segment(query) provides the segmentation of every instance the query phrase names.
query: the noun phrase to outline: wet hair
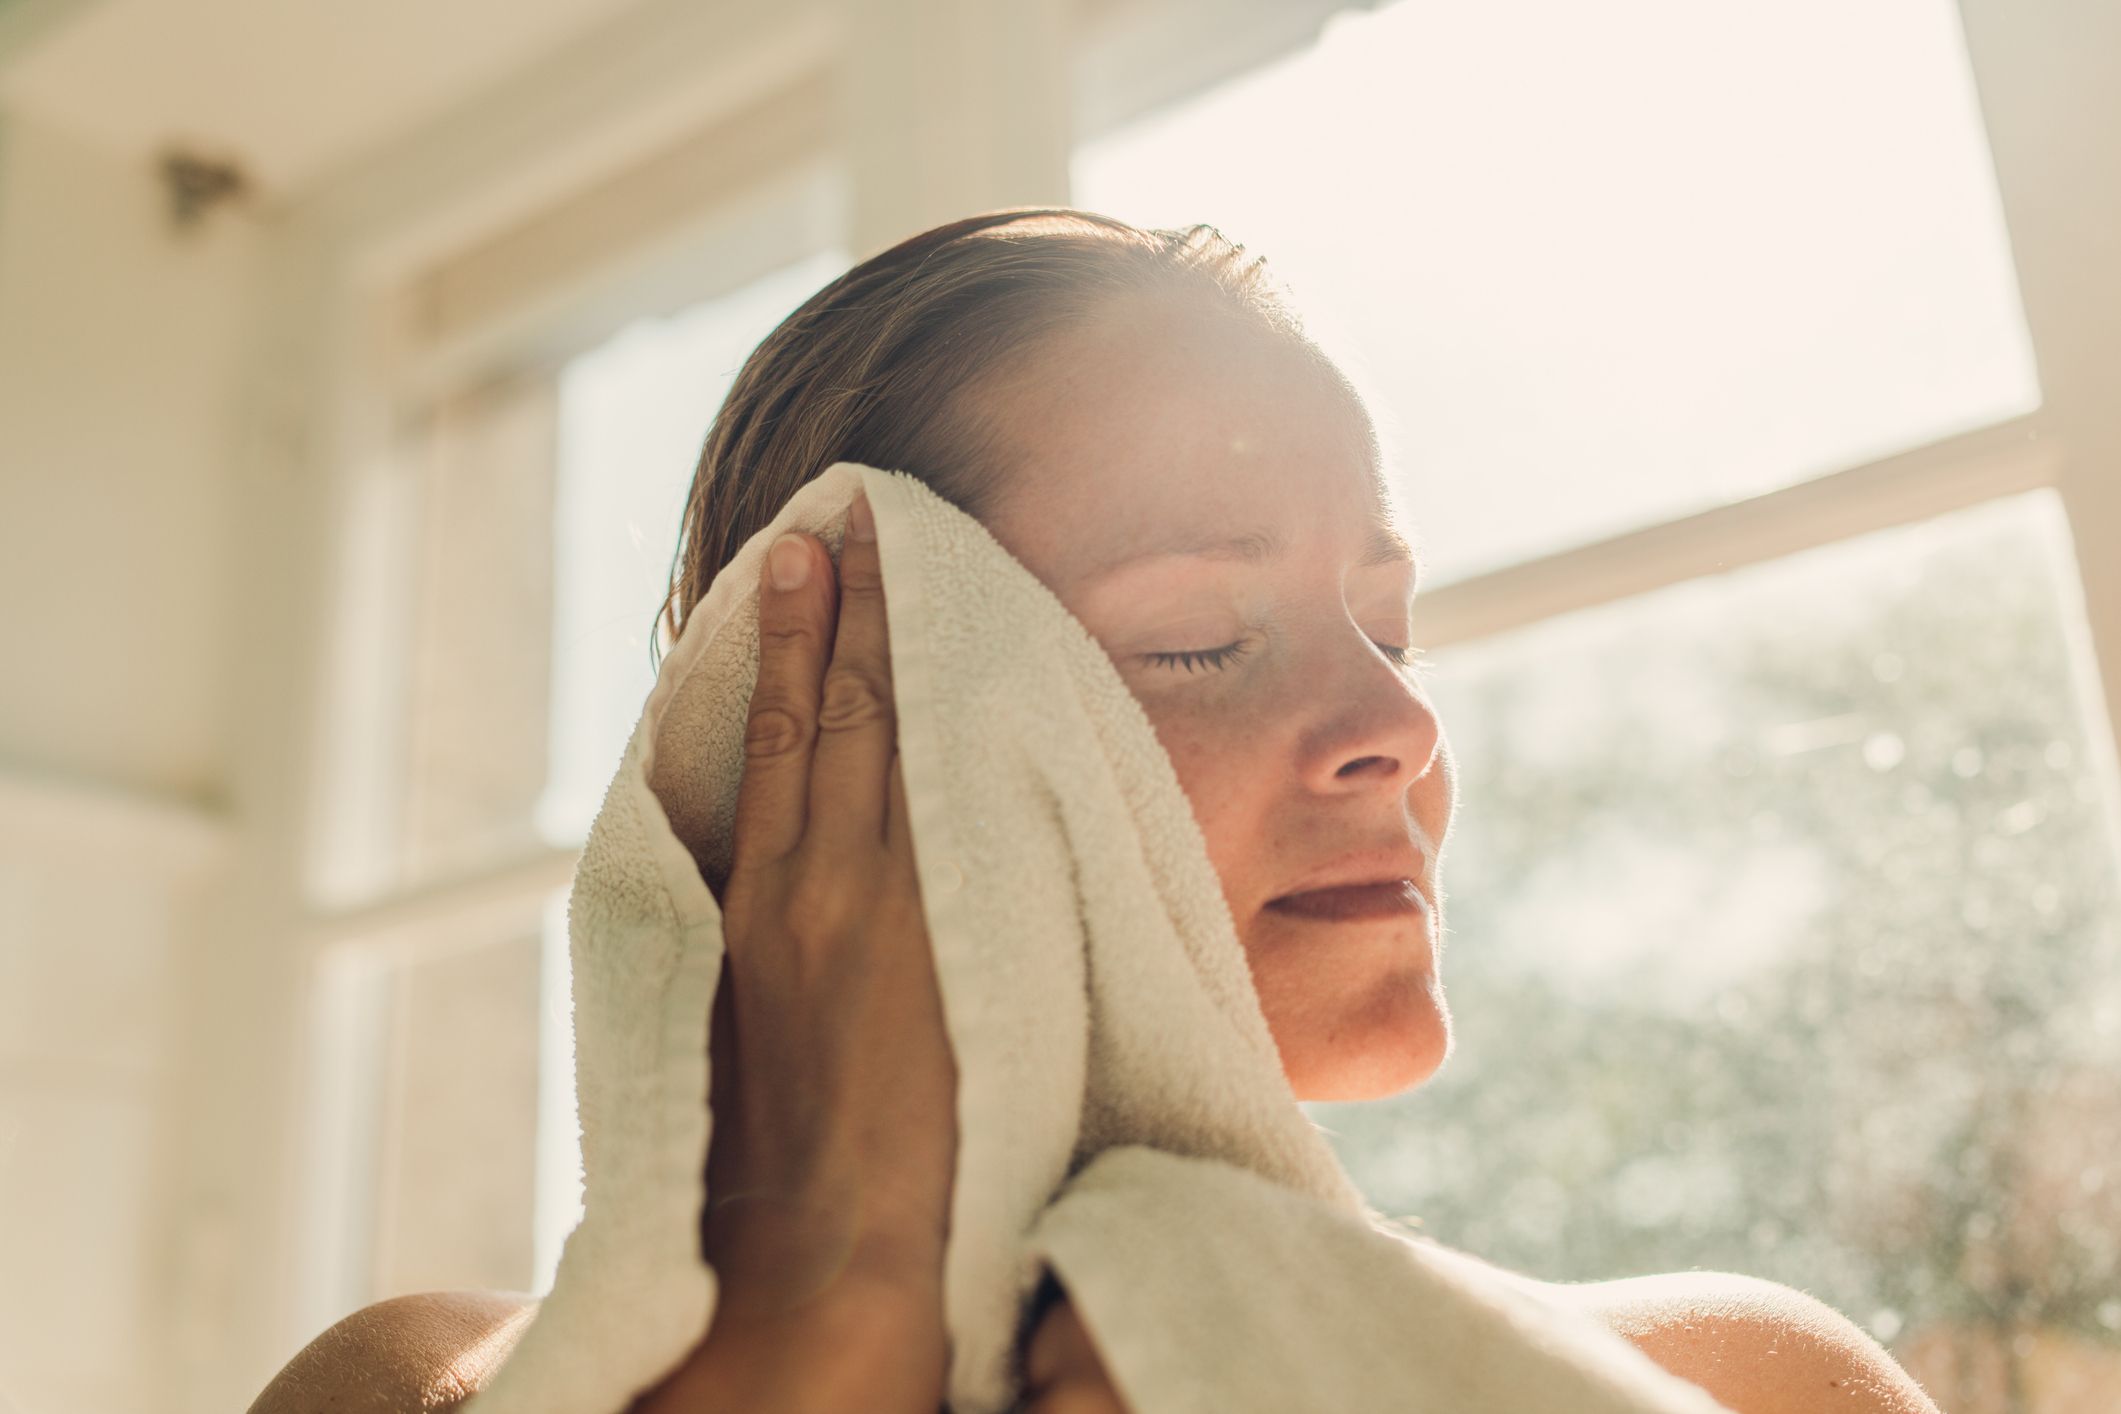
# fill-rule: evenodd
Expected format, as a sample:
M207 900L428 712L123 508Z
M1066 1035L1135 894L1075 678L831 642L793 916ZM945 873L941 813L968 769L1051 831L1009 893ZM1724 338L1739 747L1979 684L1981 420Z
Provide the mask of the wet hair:
M746 541L769 523L801 487L836 462L847 460L908 473L975 518L987 509L1011 470L1008 440L978 395L1025 373L1047 339L1117 303L1153 296L1205 297L1241 320L1308 345L1296 303L1264 263L1210 224L1147 230L1104 215L1063 207L1019 207L987 212L935 227L876 254L834 279L787 316L745 359L707 434L687 498L669 589L657 618L673 644L708 587Z

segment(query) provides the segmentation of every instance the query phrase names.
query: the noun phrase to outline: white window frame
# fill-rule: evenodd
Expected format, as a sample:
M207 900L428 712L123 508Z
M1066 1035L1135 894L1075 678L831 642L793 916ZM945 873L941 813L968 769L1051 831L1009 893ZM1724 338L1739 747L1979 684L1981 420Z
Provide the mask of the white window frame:
M213 1126L223 1145L194 1181L256 1200L202 1264L222 1286L294 1297L251 1309L224 1299L192 1348L239 1371L269 1365L365 1294L349 1260L361 1229L343 1174L359 1155L319 1102L361 1094L363 989L318 981L366 975L379 961L538 928L547 898L572 878L574 852L555 849L417 890L360 900L315 898L301 881L347 798L327 787L378 765L335 761L344 741L370 737L390 708L391 615L350 618L330 587L362 547L386 563L403 497L391 488L395 412L493 371L556 367L634 317L668 311L831 243L862 256L925 225L989 206L1064 200L1071 145L1301 44L1339 7L1320 0L876 0L848 14L827 0L646 0L584 43L509 79L421 133L335 176L291 206L275 247L273 309L260 349L258 430L245 462L272 486L281 583L250 588L283 597L266 660L303 665L276 693L285 734L244 743L240 769L275 785L255 798L225 973L245 979L246 1018L201 1044L200 1078L268 1065L308 1078L287 1086L285 1113ZM1797 484L1443 585L1425 595L1425 646L1437 648L2044 486L2057 493L2070 516L2099 691L2094 767L2111 786L2121 674L2121 497L2121 268L2108 247L2121 211L2121 8L2050 0L1960 0L1962 15L2043 393L2036 412ZM669 178L713 157L716 128L744 117L822 135L814 157L761 184L731 170L667 202ZM434 291L453 280L464 317L433 333ZM861 122L816 121L825 94ZM606 221L573 219L598 200Z

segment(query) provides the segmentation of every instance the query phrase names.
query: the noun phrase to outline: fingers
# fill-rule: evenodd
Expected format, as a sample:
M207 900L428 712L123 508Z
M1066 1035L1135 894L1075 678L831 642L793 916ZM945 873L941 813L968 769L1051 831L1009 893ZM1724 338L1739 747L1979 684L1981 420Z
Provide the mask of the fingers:
M874 526L865 495L858 494L849 509L848 529L840 551L838 624L818 710L818 737L809 782L809 843L827 858L844 857L841 852L861 848L874 849L885 839L891 760L896 747L896 728L883 583Z
M849 513L837 568L813 537L794 531L770 546L760 592L760 661L745 733L745 765L736 807L734 873L788 858L801 846L827 860L907 834L904 824L892 825L891 774L897 742L880 559L865 495L857 495Z
M821 681L825 676L837 607L830 558L809 535L790 532L769 548L760 588L759 611L760 653L757 681L751 697L744 742L745 759L736 808L733 874L788 857L801 844L805 829Z

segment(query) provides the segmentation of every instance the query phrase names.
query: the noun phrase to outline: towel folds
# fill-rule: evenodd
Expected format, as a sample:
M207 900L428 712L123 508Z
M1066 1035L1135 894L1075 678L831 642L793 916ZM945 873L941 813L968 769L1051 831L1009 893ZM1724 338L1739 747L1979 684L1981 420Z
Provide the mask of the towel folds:
M697 1250L709 1136L708 1032L723 951L719 908L704 878L726 878L748 703L757 668L759 558L782 530L813 532L837 553L844 510L859 487L874 507L885 584L900 745L921 888L959 1080L959 1146L943 1298L953 1348L946 1392L952 1414L1001 1414L1022 1400L1015 1356L1029 1302L1047 1268L1056 1271L1130 1407L1142 1414L1387 1410L1604 1414L1716 1414L1722 1407L1614 1335L1481 1262L1390 1230L1368 1206L1288 1086L1196 819L1147 717L1089 632L981 526L910 475L840 462L806 485L713 582L663 666L589 834L568 907L586 1216L566 1244L551 1294L469 1414L615 1414L684 1359L713 1320L717 1280Z

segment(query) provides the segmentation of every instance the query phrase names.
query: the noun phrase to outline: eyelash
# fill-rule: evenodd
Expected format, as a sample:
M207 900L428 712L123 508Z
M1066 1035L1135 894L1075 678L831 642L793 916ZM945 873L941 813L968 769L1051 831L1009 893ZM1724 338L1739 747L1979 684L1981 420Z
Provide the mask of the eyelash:
M1167 652L1150 652L1145 655L1152 663L1167 667L1184 667L1188 673L1193 672L1196 662L1205 662L1212 668L1219 670L1246 651L1242 641L1214 649Z
M1403 667L1426 668L1431 661L1421 650L1409 646L1405 647L1379 644L1378 647L1396 664Z
M1196 662L1204 662L1212 669L1220 670L1248 651L1241 640L1228 645L1212 649L1146 653L1146 657L1158 666L1183 667L1190 674ZM1420 650L1396 645L1376 644L1397 666L1424 668L1431 662Z

